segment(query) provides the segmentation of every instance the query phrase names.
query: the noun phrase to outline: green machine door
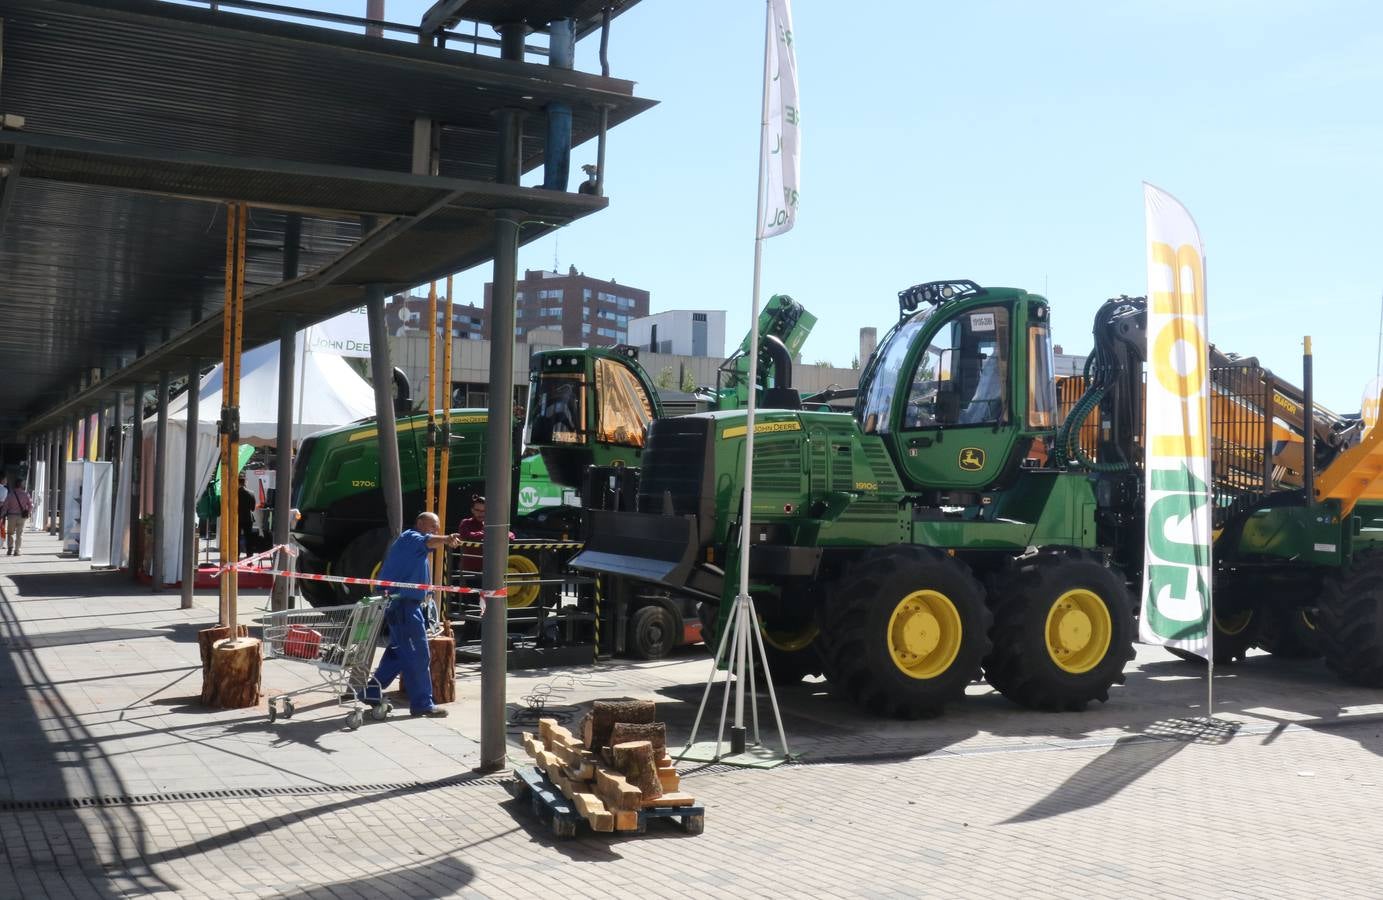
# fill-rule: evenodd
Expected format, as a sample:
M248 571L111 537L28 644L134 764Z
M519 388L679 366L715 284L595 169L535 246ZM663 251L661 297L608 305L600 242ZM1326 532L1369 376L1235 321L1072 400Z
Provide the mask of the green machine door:
M1014 303L996 299L988 303L972 302L938 315L918 316L899 327L883 349L865 399L861 424L864 432L882 434L891 445L903 477L918 488L976 490L990 486L1008 465L1022 429L1014 413L1015 374L1025 355L1014 340Z

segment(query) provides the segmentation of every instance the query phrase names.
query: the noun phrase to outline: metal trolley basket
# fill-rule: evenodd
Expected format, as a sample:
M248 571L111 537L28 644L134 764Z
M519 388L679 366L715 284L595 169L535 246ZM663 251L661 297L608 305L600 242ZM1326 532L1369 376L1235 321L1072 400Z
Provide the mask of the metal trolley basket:
M323 682L284 693L269 699L269 718L272 723L280 715L290 719L295 710L292 698L309 692L327 692L332 694L338 706L350 706L347 725L351 730L361 726L367 707L373 719L384 721L393 709L387 699L369 707L358 699L358 693L375 683L369 672L388 602L385 598L369 597L354 605L291 610L267 613L262 617L265 658L315 666Z

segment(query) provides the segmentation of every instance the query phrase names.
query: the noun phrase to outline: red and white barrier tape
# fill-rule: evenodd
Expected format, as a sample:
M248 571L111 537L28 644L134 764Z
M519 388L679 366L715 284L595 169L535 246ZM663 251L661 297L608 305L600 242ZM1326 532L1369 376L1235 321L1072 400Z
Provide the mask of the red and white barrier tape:
M314 573L296 572L288 570L265 569L255 565L257 561L285 549L291 557L296 555L296 549L288 545L280 545L269 550L220 567L217 572L218 576L227 571L246 571L275 576L289 576L306 580L364 586L372 586L463 594L475 594L480 596L482 614L487 598L508 598L507 586L494 590L483 590L464 586L440 585L346 576L337 576Z

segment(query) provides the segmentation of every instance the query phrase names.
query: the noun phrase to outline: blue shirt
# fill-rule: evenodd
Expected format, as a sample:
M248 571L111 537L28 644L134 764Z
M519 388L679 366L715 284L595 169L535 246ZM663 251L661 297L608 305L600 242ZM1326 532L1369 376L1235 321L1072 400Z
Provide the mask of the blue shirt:
M430 553L427 543L428 536L410 528L401 534L393 543L387 552L377 577L383 580L431 584ZM402 598L418 601L423 600L426 592L418 589L384 587L382 592L391 593Z

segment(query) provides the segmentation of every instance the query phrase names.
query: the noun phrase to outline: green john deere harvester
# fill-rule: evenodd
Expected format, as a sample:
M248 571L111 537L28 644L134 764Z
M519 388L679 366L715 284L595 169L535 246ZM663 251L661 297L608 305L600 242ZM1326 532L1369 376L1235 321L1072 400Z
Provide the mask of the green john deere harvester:
M539 352L533 356L525 446L540 450L554 483L579 491L583 510L630 509L651 423L670 415L655 386L639 362L637 348L623 346L612 348L558 349ZM792 362L817 319L787 295L773 295L760 313L761 344L756 365L749 358L749 334L718 369L716 385L697 388L689 400L698 410L744 408L751 385L760 385L758 403L769 408L789 398L795 408L799 395L791 390ZM614 650L648 658L661 656L676 645L700 639L699 596L658 585L607 577L602 581L608 609L616 610L612 639Z
M1023 706L1063 711L1106 699L1132 653L1143 501L1132 439L1121 472L1112 454L1056 459L1059 419L1045 299L1025 291L957 281L921 284L899 293L900 317L865 369L853 413L766 408L756 422L750 581L775 678L822 672L834 686L874 712L901 717L935 714L981 672L991 685ZM723 623L736 590L746 419L742 412L716 412L655 420L648 435L636 490L625 509L588 510L585 547L572 566L702 598L704 623ZM1297 502L1300 513L1283 513L1291 504L1260 491L1261 503L1241 503L1236 534L1259 551L1240 555L1241 568L1265 554L1293 573L1304 564L1267 533L1286 517L1315 550L1309 564L1331 578L1350 578L1360 542L1372 540L1372 513L1345 515L1337 498ZM1135 401L1107 394L1081 404L1082 417ZM1383 597L1374 587L1371 635L1339 639L1378 648L1377 607Z
M316 433L303 440L294 463L293 504L300 514L291 532L304 551L298 563L303 571L369 578L378 569L389 540L383 494L379 487L378 431L372 419ZM516 463L516 515L511 518L515 532L530 538L557 538L576 532L580 514L571 507L545 501L554 492L540 456L533 456ZM489 413L483 409L452 410L450 467L447 480L448 506L457 520L467 514L471 497L484 494L485 466L485 431ZM397 420L404 511L423 509L428 416L418 415ZM304 580L300 585L313 605L339 603L348 593L331 584ZM519 552L511 554L511 570L531 574L537 571L533 561Z

